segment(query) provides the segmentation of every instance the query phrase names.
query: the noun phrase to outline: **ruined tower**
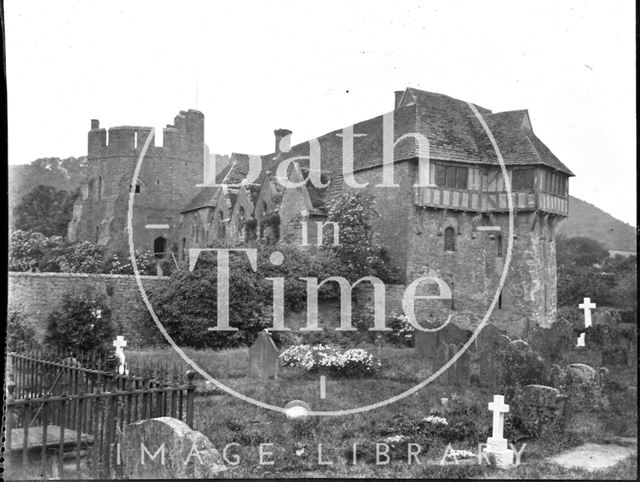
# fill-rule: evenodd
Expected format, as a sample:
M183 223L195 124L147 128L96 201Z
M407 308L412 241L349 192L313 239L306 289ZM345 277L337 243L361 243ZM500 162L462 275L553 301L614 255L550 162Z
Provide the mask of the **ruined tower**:
M88 151L89 177L82 187L82 195L74 205L73 216L68 228L69 241L89 240L104 246L107 253L119 252L128 253L127 213L130 193L135 195L132 223L135 248L145 251L153 251L158 258L168 258L178 250L178 238L179 210L190 197L196 184L202 182L204 154L204 114L195 110L182 111L175 117L174 122L163 129L163 141L161 147L152 139L144 156L137 182L133 182L134 169L152 129L148 127L124 126L101 128L98 120L91 120L91 129L88 134Z

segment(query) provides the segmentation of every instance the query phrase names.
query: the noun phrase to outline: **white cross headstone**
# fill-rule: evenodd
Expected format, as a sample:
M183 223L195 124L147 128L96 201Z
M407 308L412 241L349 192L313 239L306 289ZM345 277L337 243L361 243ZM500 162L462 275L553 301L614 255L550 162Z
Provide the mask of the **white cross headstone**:
M119 361L118 372L120 375L129 373L127 372L125 360L124 349L127 345L127 343L123 336L117 336L113 343L114 348L115 346L115 354Z
M486 454L494 457L498 467L506 467L513 464L513 451L509 449L507 439L503 438L504 420L505 414L509 412L509 405L505 404L503 395L494 395L493 402L488 403L488 409L493 412L492 436L488 438L485 450Z
M585 297L582 303L578 305L579 308L584 310L585 328L592 326L591 309L596 309L596 304L591 302L590 297Z

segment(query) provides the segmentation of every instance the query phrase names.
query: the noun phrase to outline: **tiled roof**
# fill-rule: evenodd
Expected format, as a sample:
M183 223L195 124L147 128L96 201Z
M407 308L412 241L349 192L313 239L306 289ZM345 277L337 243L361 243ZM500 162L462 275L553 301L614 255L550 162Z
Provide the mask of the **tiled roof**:
M393 115L394 139L397 143L394 148L394 161L405 160L418 157L418 145L412 136L397 142L404 134L417 133L424 135L429 140L429 155L431 159L469 163L498 165L497 157L486 133L467 102L444 95L408 88L401 105L388 115ZM492 114L490 110L479 106L475 106L484 119L495 138L507 165L544 165L571 175L571 171L537 138L531 129L528 113L524 110ZM354 171L380 166L383 161L383 115L354 124ZM342 169L342 129L338 129L317 138L321 149L321 169L334 172ZM281 155L281 159L274 159L275 153L262 158L268 160L266 169L274 172L279 161L293 157L309 155L309 141L293 146L290 152ZM308 160L299 160L300 166L308 166ZM332 176L338 181L343 176Z
M444 95L411 88L407 88L400 104L392 112L353 124L354 140L354 172L383 165L383 127L385 115L393 117L394 135L394 161L418 158L420 144L411 136L397 142L405 134L421 134L429 140L429 159L477 164L498 165L497 157L489 138L467 102ZM485 121L496 141L506 165L543 165L572 176L574 174L533 134L527 110L493 113L488 109L474 105ZM343 161L342 129L337 129L317 138L321 155L321 171L329 173L332 180L331 186L323 192L314 193L313 197L320 204L341 190ZM309 168L310 140L291 146L290 152L262 156L262 171L255 183L261 186L268 171L274 176L280 162L296 157L301 168ZM238 183L248 171L248 155L234 153L231 157L229 183Z
M249 155L245 154L233 153L230 160L229 164L220 172L216 178L216 183L235 184L239 184L247 175L249 168ZM215 207L218 199L220 187L201 187L196 195L185 206L180 213L184 213L207 207ZM234 197L233 202L236 202Z

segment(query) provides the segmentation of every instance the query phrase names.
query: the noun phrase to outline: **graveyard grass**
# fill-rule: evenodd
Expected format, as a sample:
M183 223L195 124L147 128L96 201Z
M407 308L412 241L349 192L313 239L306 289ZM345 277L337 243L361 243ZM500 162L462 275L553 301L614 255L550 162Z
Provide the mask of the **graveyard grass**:
M284 415L239 400L223 392L200 378L197 382L194 428L209 437L220 452L226 444L236 443L241 446L230 449L229 456L239 454L241 463L221 475L226 478L270 478L335 477L476 478L637 479L637 462L634 455L606 470L591 472L581 469L567 469L546 461L548 457L584 443L610 443L612 435L620 435L621 428L627 430L627 436L637 437L636 426L629 428L629 420L623 417L600 424L587 422L578 430L557 438L529 441L522 457L522 465L504 470L477 464L439 465L447 445L438 440L428 448L423 446L419 463L407 464L406 449L402 460L392 459L388 465L376 465L375 460L351 465L351 448L355 442L359 447L384 441L385 437L401 434L397 429L397 419L419 421L428 415L431 408L440 407L440 399L455 393L467 399L481 401L485 409L483 413L489 426L492 414L485 407L494 394L477 386L456 387L431 384L400 401L368 412L347 416L314 418L302 423L285 421ZM382 400L397 394L423 380L428 375L421 360L412 355L413 350L383 345L379 353L374 345L363 348L381 357L384 366L374 378L327 380L327 399L320 399L319 375L302 373L296 370L280 368L277 380L263 380L248 376L249 362L246 348L216 351L185 349L185 353L213 377L242 394L282 407L293 399L305 400L315 410L339 410L356 407ZM181 361L178 354L168 347L151 350L127 351L128 362L149 364ZM265 450L273 452L274 465L259 465L259 446L262 442L274 444ZM636 378L636 368L612 369L612 376L622 381ZM453 448L470 450L477 455L477 443L453 442ZM331 461L332 465L318 465L318 444L322 444L322 461ZM581 362L589 363L589 352ZM295 455L295 449L304 450L300 456ZM523 444L516 441L517 450Z

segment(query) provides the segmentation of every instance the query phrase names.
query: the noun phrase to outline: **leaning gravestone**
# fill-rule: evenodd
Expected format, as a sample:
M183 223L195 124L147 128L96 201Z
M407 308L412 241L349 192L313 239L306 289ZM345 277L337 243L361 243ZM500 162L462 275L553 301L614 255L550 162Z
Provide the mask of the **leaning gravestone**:
M135 422L126 426L123 433L118 434L118 442L120 446L120 464L116 463L114 469L118 478L137 479L155 479L210 478L226 470L220 455L208 438L201 433L193 430L182 421L169 417L161 417Z
M275 378L277 375L279 351L269 334L263 331L258 334L258 337L254 343L249 349L249 371L252 376L262 378Z
M450 360L451 356L451 350L450 345L445 343L441 343L437 348L435 352L435 364L434 371L439 370L443 366ZM444 372L438 377L438 381L442 384L448 385L454 382L454 374L453 376L454 367L452 366Z
M455 382L465 387L469 387L471 372L471 367L470 354L469 350L465 350L461 355L456 361L453 367L451 367L455 369ZM463 345L457 346L453 345L454 350L453 355L463 349Z
M457 345L466 343L471 336L471 332L463 329L456 325L452 322L450 322L442 329L434 333L437 335L437 342L440 343L454 344Z
M489 323L480 333L477 339L477 348L479 363L479 372L478 377L481 385L493 389L497 389L498 375L498 351L510 343L509 338L503 334L503 332L493 325ZM483 334L486 328L487 332Z
M414 351L416 356L426 361L427 367L431 370L438 367L434 367L436 351L439 345L438 340L437 332L427 332L418 330L414 330ZM434 328L429 323L425 328Z

